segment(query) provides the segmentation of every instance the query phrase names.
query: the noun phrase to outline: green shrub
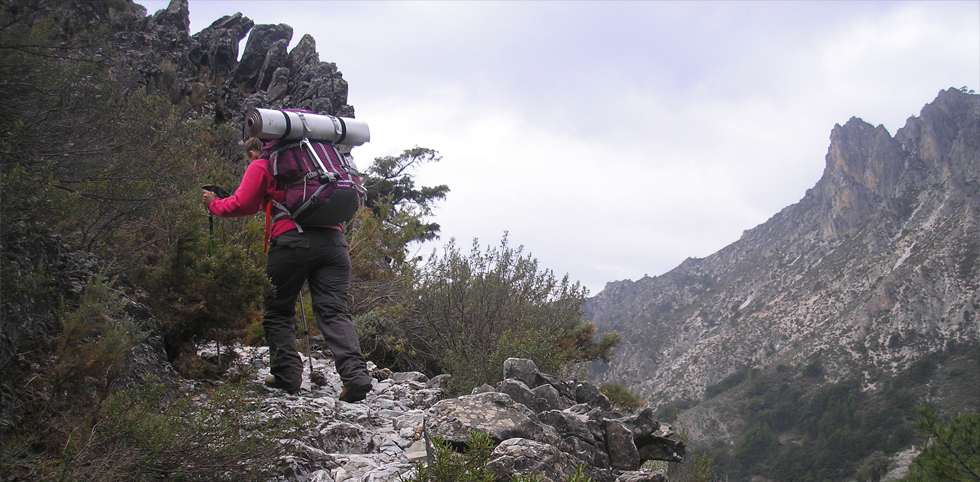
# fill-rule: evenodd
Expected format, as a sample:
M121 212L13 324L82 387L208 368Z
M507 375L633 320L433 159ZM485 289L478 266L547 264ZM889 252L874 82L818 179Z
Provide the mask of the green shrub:
M260 404L249 398L241 386L226 385L196 403L186 399L168 402L164 398L163 385L149 381L140 387L112 394L95 412L82 417L59 420L58 433L65 435L54 444L38 431L24 431L7 441L0 452L0 466L4 467L3 475L19 480L83 480L94 482L123 480L246 481L266 481L278 474L277 459L286 453L279 439L300 428L303 419L277 420L273 424L259 415Z
M636 409L645 405L646 403L642 396L636 393L631 391L619 382L608 382L600 385L600 391L608 397L613 404L619 405L629 409Z
M934 408L927 404L923 404L917 407L920 415L917 425L930 439L923 447L922 453L913 461L909 473L901 482L923 482L940 480L956 482L980 481L980 414L974 413L953 414L942 419Z
M707 452L697 452L682 464L671 466L668 472L672 481L677 482L712 482L714 479L713 459Z
M465 445L465 449L462 453L455 451L451 443L438 438L432 439L432 463L428 466L422 461L417 462L415 466L415 476L402 482L492 482L496 476L486 468L491 454L496 445L493 439L485 432L475 431L470 434L469 440Z
M400 482L493 482L497 476L487 468L490 457L497 444L488 433L480 431L470 432L470 439L461 447L454 447L451 443L437 438L431 441L432 447L432 463L428 465L422 461L415 462L414 475L407 479L400 477ZM568 482L592 482L591 478L585 475L585 465L579 465L575 473L568 477ZM512 475L513 482L536 482L541 480L540 475L535 473Z
M573 365L606 355L615 343L604 343L604 350L589 352L597 342L588 338L583 346L568 340L579 340L583 323L581 308L587 292L579 283L571 283L567 276L558 280L550 270L540 270L537 260L523 253L523 247L511 248L505 235L499 248L482 251L475 240L469 255L463 255L452 240L445 248L442 257L433 255L422 269L416 286L414 307L409 321L414 328L405 331L416 335L420 353L431 355L433 363L440 371L452 374L451 391L461 394L483 383L493 383L501 379L501 363L508 357L531 358L546 373L560 374Z
M888 471L889 459L882 451L875 451L866 459L857 472L857 482L878 482Z
M482 251L475 240L470 255L462 254L452 240L439 256L435 253L422 265L404 256L406 242L419 239L427 231L413 229L411 240L394 236L395 212L411 217L425 211L420 207L413 211L406 204L396 211L389 201L359 213L350 243L355 278L352 287L354 321L365 353L374 362L399 370L420 370L430 374L449 373L454 376L448 386L449 394L464 393L483 383L493 383L501 378L501 363L510 356L533 359L543 372L564 375L597 359L607 359L620 337L614 332L597 339L595 324L582 322L580 309L587 291L579 284L556 278L551 271L539 269L537 260L508 245L506 234L499 248ZM420 220L405 219L400 224L421 227Z
M169 357L178 366L192 362L180 361L181 357L194 357L196 344L211 340L226 346L245 337L247 330L261 322L261 296L272 287L260 264L247 248L234 244L220 244L213 256L208 253L208 244L200 237L175 244L161 266L143 271L134 276L149 293L148 304L163 322L165 340ZM221 367L215 367L214 372L194 370L199 374L220 372ZM192 372L182 373L191 378Z
M705 398L710 399L738 385L745 380L749 372L749 371L746 367L727 376L716 384L711 385L706 388Z

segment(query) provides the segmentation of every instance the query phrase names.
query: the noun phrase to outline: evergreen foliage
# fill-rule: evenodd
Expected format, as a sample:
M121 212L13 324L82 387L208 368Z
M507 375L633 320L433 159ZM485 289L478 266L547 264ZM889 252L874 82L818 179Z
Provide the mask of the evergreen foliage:
M475 431L470 433L470 438L463 446L457 447L446 441L437 438L431 441L432 449L432 461L428 465L422 461L416 462L412 476L407 479L400 477L401 482L493 482L497 476L487 468L491 455L497 443L487 432ZM592 482L592 479L584 474L586 468L579 464L575 473L568 477L567 482ZM537 482L542 479L536 472L511 476L514 482Z
M909 473L901 482L923 482L941 480L955 482L971 482L980 481L980 413L963 413L941 418L935 408L927 404L917 406L920 417L916 425L930 438L923 448L922 453L914 460Z
M875 451L868 457L859 469L857 473L857 482L878 482L888 471L889 459L882 451Z
M491 482L495 480L495 475L486 468L491 454L497 444L487 432L474 431L462 451L457 452L451 443L438 438L432 440L432 463L428 465L421 461L416 463L414 477L404 482Z
M263 222L258 218L212 219L200 204L200 184L213 183L233 188L246 164L238 160L237 131L199 116L200 101L167 91L153 92L114 61L126 58L112 49L108 25L89 25L63 33L65 19L4 3L0 5L0 180L2 319L2 414L15 423L0 430L4 476L104 480L261 480L279 452L263 439L245 440L254 406L238 392L213 397L217 405L199 407L166 399L156 385L118 392L127 372L123 356L146 335L126 311L136 301L147 304L162 325L168 358L185 377L216 378L223 368L197 359L195 346L212 340L222 347L242 339L260 341L260 299L269 286L263 271ZM411 170L440 158L435 150L417 147L396 156L380 158L367 171L368 202L348 229L353 266L352 307L365 349L384 367L454 373L457 389L497 379L502 360L513 355L531 358L550 373L608 357L619 338L612 335L596 340L596 327L580 319L585 289L538 267L537 261L503 242L499 249L463 255L453 246L425 263L411 253L413 244L437 238L440 226L426 220L436 202L446 198L447 186L417 187ZM177 80L174 64L161 63L162 84ZM99 9L130 8L127 2L98 2Z
M739 413L745 425L732 451L725 446L702 447L713 461L714 472L734 482L751 480L753 476L764 474L773 480L814 481L856 479L861 482L875 482L888 471L888 455L901 451L919 439L913 429L916 391L933 382L939 366L954 359L957 367L965 356L975 359L976 347L951 345L946 352L929 354L898 375L877 381L878 390L864 390L857 380L843 380L814 389L810 384L814 363L808 363L792 370L782 364L774 370L742 369L708 389L714 397L726 396L740 399ZM920 408L919 427L931 438L943 432L966 458L978 451L969 448L969 437L973 437L973 447L977 446L977 427L969 428L976 418L969 414L943 421L925 416ZM948 464L956 460L931 453L927 457L944 460L936 464ZM935 478L938 472L928 472L923 478L910 480L958 480ZM944 423L949 423L955 427L945 432ZM950 375L958 378L966 375L951 371ZM918 461L914 466L935 464ZM931 450L940 450L940 446L930 444Z
M6 480L85 480L93 482L161 480L210 481L265 481L276 477L278 458L286 454L286 449L278 440L301 427L302 419L269 421L259 417L260 404L248 398L241 386L229 385L213 392L202 402L193 403L186 399L176 402L165 402L163 386L150 380L138 387L114 393L103 400L94 411L60 419L54 431L25 429L6 439L0 450L0 475Z
M694 453L690 458L680 465L675 464L669 467L669 472L670 480L677 482L711 482L715 480L714 471L714 462L709 453L703 451Z
M899 387L890 387L880 404L872 404L857 382L848 380L821 388L809 396L785 383L774 385L759 383L755 395L743 404L742 411L749 426L737 443L734 458L739 462L742 473L757 472L761 469L783 480L812 480L837 479L855 471L857 462L876 450L891 453L898 451L912 440L912 432L902 424L910 415L912 400L910 393ZM793 434L798 443L781 444L777 434Z
M433 255L419 272L408 324L413 328L404 330L416 338L411 342L425 360L430 371L453 374L451 390L458 394L484 383L495 383L501 379L500 367L507 357L531 358L545 373L564 373L580 362L586 362L606 356L618 340L617 334L595 343L593 326L583 327L581 307L587 292L579 283L571 283L566 276L560 280L549 270L540 270L537 260L523 253L523 247L511 248L505 235L499 247L483 251L475 240L469 255L464 255L453 242L448 243L442 256Z
M423 216L429 215L436 201L445 199L449 189L446 185L416 188L414 177L408 172L418 168L423 164L442 160L437 151L417 146L406 150L398 156L388 156L376 158L364 177L363 182L368 191L366 203L376 218L395 225L403 232L402 239L409 241L427 241L437 238L440 227L437 223L423 221ZM391 211L383 212L386 208Z
M641 395L630 390L622 384L618 382L608 382L600 385L600 391L609 398L611 403L633 410L637 409L647 404Z

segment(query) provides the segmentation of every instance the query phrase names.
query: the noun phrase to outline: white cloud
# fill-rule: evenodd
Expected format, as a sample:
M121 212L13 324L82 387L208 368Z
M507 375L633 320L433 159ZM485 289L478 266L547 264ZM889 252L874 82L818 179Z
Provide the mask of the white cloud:
M372 143L354 150L360 163L418 145L439 150L445 159L416 173L422 185L448 184L452 193L435 211L445 239L455 236L463 247L477 236L483 245L496 245L506 230L513 245L523 245L547 268L583 281L595 294L607 281L661 274L688 257L708 256L804 195L822 173L830 129L856 115L893 133L943 88L965 85L980 89L980 4L963 2L214 2L191 0L192 31L238 9L258 23L286 23L294 27L294 43L306 32L314 36L322 60L336 62L351 86L349 101L372 128ZM145 2L151 12L167 2Z

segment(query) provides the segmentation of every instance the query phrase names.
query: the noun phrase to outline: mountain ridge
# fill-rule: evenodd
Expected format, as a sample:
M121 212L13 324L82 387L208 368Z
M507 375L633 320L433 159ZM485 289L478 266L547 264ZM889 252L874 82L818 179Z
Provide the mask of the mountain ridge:
M829 382L860 375L866 388L882 373L897 373L928 352L945 349L949 343L976 343L980 277L978 266L980 202L980 96L953 88L944 90L892 137L882 125L875 127L856 117L832 129L826 167L820 180L801 199L758 226L745 231L740 239L706 258L688 260L659 277L612 282L586 303L586 315L603 331L620 331L625 337L612 362L593 371L597 381L620 381L639 391L657 406L673 400L696 401L704 397L706 388L745 366L802 365L820 359Z

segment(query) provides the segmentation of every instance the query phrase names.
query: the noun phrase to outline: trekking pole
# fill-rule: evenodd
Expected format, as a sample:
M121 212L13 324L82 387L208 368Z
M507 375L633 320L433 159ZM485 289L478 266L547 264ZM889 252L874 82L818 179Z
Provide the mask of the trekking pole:
M216 252L214 240L214 215L208 207L209 217L209 251L212 256ZM218 198L224 198L228 197L228 193L222 188L215 185L210 184L202 186L203 189L211 192Z
M305 313L305 308L303 300L302 288L299 294L299 299L301 310L301 317L303 321L308 354L308 358L310 369L311 380L312 380L314 371L313 367L312 358L312 349L310 343L309 334L309 330Z
M214 228L214 218L213 214L209 212L209 247L210 255L214 256L216 251L213 237L214 238L213 234Z

